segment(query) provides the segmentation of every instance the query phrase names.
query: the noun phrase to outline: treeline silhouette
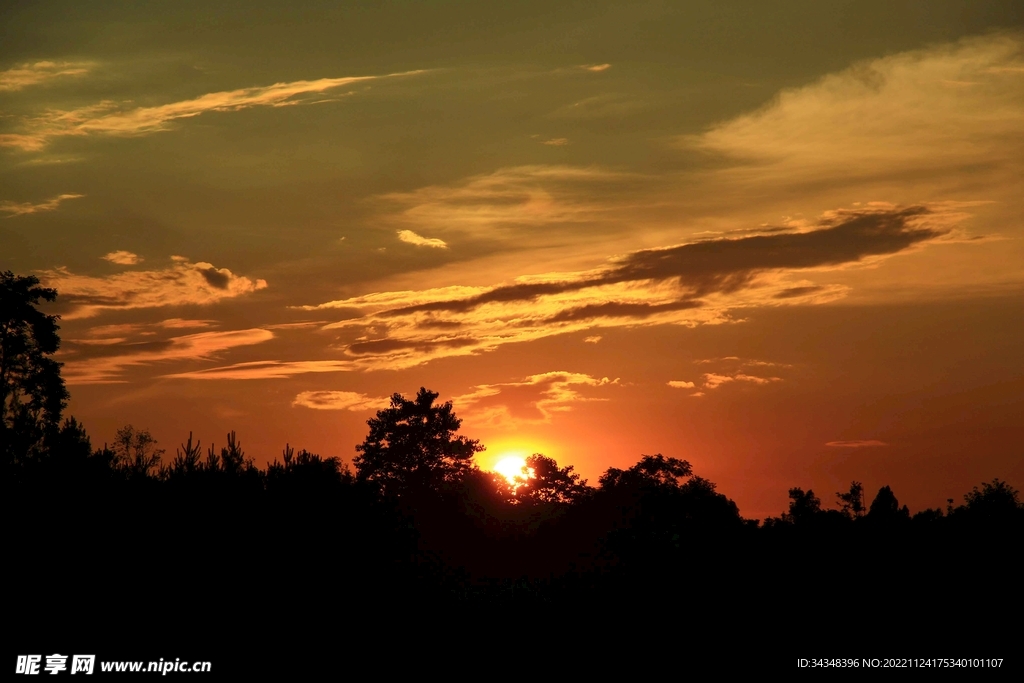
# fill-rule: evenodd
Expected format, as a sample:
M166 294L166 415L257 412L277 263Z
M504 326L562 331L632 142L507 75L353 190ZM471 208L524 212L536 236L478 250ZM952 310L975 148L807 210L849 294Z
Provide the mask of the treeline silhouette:
M124 427L112 444L94 450L83 427L72 418L34 455L6 461L4 481L12 575L28 614L66 614L70 603L78 614L120 614L159 621L160 610L182 611L206 623L222 623L227 634L239 624L271 614L299 623L314 615L344 614L368 605L378 610L466 607L503 610L649 609L694 611L705 624L747 613L755 624L824 619L832 628L901 629L905 619L938 627L1009 598L1021 567L1016 559L1024 517L1017 491L998 479L969 491L960 504L910 514L886 485L868 503L856 481L830 509L811 491L791 488L789 509L762 522L742 518L736 505L681 459L648 454L628 469L609 468L595 487L542 454L527 459L534 475L516 483L445 454L452 439L429 418L436 394L421 390L416 402L395 396L394 405L418 404L429 415L375 418L407 432L366 440L354 472L339 460L288 447L264 469L256 466L232 431L221 448L204 449L190 436L167 458L146 431ZM441 455L408 460L404 472L388 452L405 447L407 456L421 447L413 438L423 438ZM463 441L462 453L472 454L474 443Z
M377 412L351 466L340 460L285 446L279 458L261 468L247 454L233 431L219 448L186 437L171 456L143 429L126 426L99 449L75 418L61 419L64 397L32 403L34 385L62 388L51 366L39 365L49 382L16 382L32 374L22 346L4 341L5 385L2 454L8 614L17 615L20 634L68 632L106 642L113 630L125 637L228 644L270 637L279 646L311 637L310 633L375 622L385 629L454 610L547 627L554 623L722 636L741 645L768 641L849 642L867 635L899 639L911 632L925 643L1010 642L1020 593L1018 553L1024 528L1024 510L1017 490L997 479L968 491L961 501L911 514L887 485L869 499L858 481L827 505L812 491L792 487L788 509L766 520L744 519L735 503L681 459L645 454L626 469L610 468L592 486L572 469L538 453L528 458L525 476L513 482L474 465L482 444L461 435L453 406L424 388L413 399L394 394L389 408ZM8 291L31 300L32 281L7 274ZM10 315L5 340L19 330Z

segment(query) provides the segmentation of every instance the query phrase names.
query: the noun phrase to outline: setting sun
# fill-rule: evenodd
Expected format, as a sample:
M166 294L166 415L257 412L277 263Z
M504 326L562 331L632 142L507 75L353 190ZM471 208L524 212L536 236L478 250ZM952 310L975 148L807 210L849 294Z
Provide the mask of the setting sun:
M506 455L497 461L493 467L493 470L503 475L512 484L516 484L516 477L532 477L533 473L532 469L526 467L526 462L524 458L518 455Z

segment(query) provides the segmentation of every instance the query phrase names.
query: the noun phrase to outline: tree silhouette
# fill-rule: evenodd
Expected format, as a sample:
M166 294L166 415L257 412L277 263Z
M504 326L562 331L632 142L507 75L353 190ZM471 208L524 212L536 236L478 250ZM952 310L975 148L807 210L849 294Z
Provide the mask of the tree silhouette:
M49 357L57 351L60 342L56 315L46 315L39 310L40 301L55 301L57 290L38 286L40 281L34 276L16 276L10 271L0 272L0 412L0 448L5 462L9 463L24 457L31 457L40 454L44 439L56 435L68 396L60 371L61 364Z
M227 433L227 446L221 448L219 456L215 452L213 446L209 447L207 458L207 469L214 470L220 470L228 474L237 475L255 468L253 460L246 458L234 431Z
M354 459L358 480L375 483L385 495L399 495L412 490L439 490L447 483L457 482L474 467L472 460L474 454L485 449L478 441L455 435L462 423L455 415L450 401L440 405L433 405L439 394L421 388L414 400L408 400L396 392L392 397L390 407L377 412L376 417L367 421L370 431L364 442L355 448L359 454Z
M573 471L573 466L560 468L555 460L539 453L527 457L525 467L530 476L516 478L518 486L515 492L516 499L523 502L552 503L572 503L583 499L592 493L592 489L587 486L587 482Z
M853 481L848 492L845 493L837 492L836 495L840 503L841 512L848 517L856 519L864 515L865 511L865 507L863 497L863 486L861 482Z
M193 445L193 435L190 431L187 442L181 445L179 449L176 449L176 454L166 474L171 477L187 475L194 473L202 468L201 457L201 444L198 440Z
M789 511L781 516L783 520L795 523L806 523L822 512L820 499L814 495L813 490L809 490L805 493L801 488L795 487L790 489L788 493L790 500Z
M968 515L985 518L997 518L1002 517L1009 518L1023 510L1019 498L1019 492L1007 483L996 478L990 483L983 483L980 490L975 486L972 491L964 495L965 505L963 509Z
M901 512L898 500L888 485L880 488L870 506L868 515L873 519L891 519L899 517Z
M158 470L164 450L155 448L156 441L147 430L137 430L129 424L117 431L112 447L116 467L131 478L145 478Z
M667 458L661 454L643 455L637 464L625 470L610 468L600 477L599 482L602 488L629 487L635 486L679 489L681 484L679 480L692 475L692 468L689 462L671 457Z

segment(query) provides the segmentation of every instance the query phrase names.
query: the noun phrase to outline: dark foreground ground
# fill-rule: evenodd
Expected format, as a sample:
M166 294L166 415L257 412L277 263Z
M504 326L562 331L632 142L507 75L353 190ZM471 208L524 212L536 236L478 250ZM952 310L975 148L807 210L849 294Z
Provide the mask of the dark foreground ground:
M1003 658L1002 672L1020 668L1022 511L1016 492L999 481L973 490L960 505L910 516L886 489L860 509L826 510L811 493L793 489L789 511L762 522L741 519L733 503L700 477L645 473L642 464L577 495L510 498L488 475L472 474L446 487L388 495L311 454L265 471L246 466L130 474L99 452L26 465L4 479L5 605L10 663L17 654L96 653L99 660L210 660L213 677L267 673L303 680L316 674L379 676L401 671L483 675L540 675L547 672L624 671L802 671L798 659L909 660Z

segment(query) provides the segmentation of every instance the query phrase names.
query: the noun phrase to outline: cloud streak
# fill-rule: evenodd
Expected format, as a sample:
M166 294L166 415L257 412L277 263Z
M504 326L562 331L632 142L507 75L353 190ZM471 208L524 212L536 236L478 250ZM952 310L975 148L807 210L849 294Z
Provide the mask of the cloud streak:
M41 61L33 63L25 63L0 72L0 92L8 92L17 91L33 85L43 84L61 77L83 75L92 69L95 65L90 62L70 62Z
M829 211L811 226L766 229L763 234L716 238L630 253L593 270L522 278L490 287L455 286L424 290L384 291L303 308L322 311L341 309L346 318L323 327L338 334L334 349L341 357L309 361L268 360L174 375L192 379L269 379L309 373L410 368L440 358L477 355L510 343L523 343L555 335L606 328L669 324L691 326L732 322L731 311L755 307L823 304L843 296L847 288L831 285L806 285L806 280L791 280L793 274L826 273L874 262L945 237L962 215L924 206L899 207L879 204L848 210ZM704 389L714 389L728 382L764 383L778 381L745 372L707 373Z
M282 379L302 374L343 372L359 369L354 362L342 360L288 361L274 360L261 360L234 364L215 368L163 375L167 378L198 380L245 380Z
M103 311L188 305L207 305L229 298L241 296L267 287L266 281L237 275L225 268L218 268L207 262L192 263L185 257L175 256L168 268L157 270L128 271L104 277L77 275L62 267L40 272L40 278L49 286L57 289L60 294L59 301L71 308L64 318L82 318L94 316Z
M505 425L528 422L551 422L555 414L570 411L575 403L590 401L602 401L608 399L583 396L580 390L587 387L594 388L617 384L619 379L596 378L587 374L556 371L531 375L517 382L477 385L472 392L452 398L454 404L471 408L467 416L478 424Z
M826 212L813 226L734 238L725 237L633 252L594 270L532 277L490 287L451 287L419 291L381 292L323 304L313 309L345 309L347 319L325 326L340 333L338 348L358 366L368 369L411 367L435 358L477 354L503 345L596 328L662 324L695 325L730 322L730 311L749 307L821 304L844 296L844 286L809 285L790 279L794 273L823 273L871 263L945 237L956 217L925 206L900 207L875 205L853 209Z
M448 245L443 240L435 238L426 238L410 230L399 230L398 235L399 239L403 242L416 246L435 248L447 249Z
M715 373L705 373L703 377L703 388L710 390L716 389L725 384L733 382L745 382L760 385L765 385L774 382L783 381L778 377L762 377L741 373L731 375Z
M695 297L713 293L731 293L749 287L758 274L774 270L792 270L834 267L874 257L894 254L920 243L938 238L948 231L942 227L930 227L920 221L933 213L923 205L899 209L892 207L830 212L821 219L817 230L755 236L737 239L715 239L663 248L638 251L621 258L610 267L574 278L520 283L496 287L470 298L424 303L394 310L391 315L430 311L465 312L490 303L532 301L544 296L560 294L598 287L645 281L672 281ZM783 290L789 296L793 288ZM599 310L591 318L602 315Z
M306 391L298 394L291 405L298 407L304 407L319 410L342 410L355 411L376 410L387 408L390 404L390 399L386 397L369 397L360 393L344 391Z
M168 130L171 123L213 112L231 112L257 107L280 107L307 103L309 98L337 88L380 79L419 74L423 71L411 71L381 76L360 76L293 81L264 86L209 93L195 98L156 106L128 108L116 102L106 101L77 109L65 111L55 110L23 122L22 132L0 135L0 145L28 151L36 151L44 148L55 138L69 136L103 135L122 136L138 136Z
M527 165L500 169L492 173L473 176L456 185L427 186L413 191L381 195L377 199L398 209L388 219L411 230L432 233L461 233L489 239L510 239L521 235L521 230L562 224L595 223L609 220L622 209L618 204L594 199L613 185L621 193L640 180L640 176L597 168L560 165Z
M202 332L159 341L126 343L121 339L106 340L112 342L85 350L71 342L72 359L65 363L63 373L69 384L75 385L116 383L123 382L123 373L127 368L164 362L209 359L219 353L233 348L263 343L275 337L272 331L258 328L231 331ZM94 357L80 358L75 356L80 356L91 355Z
M7 201L0 202L0 212L7 213L9 218L16 216L32 214L40 212L53 211L59 208L60 204L66 200L80 198L86 195L66 193L56 196L38 204Z

